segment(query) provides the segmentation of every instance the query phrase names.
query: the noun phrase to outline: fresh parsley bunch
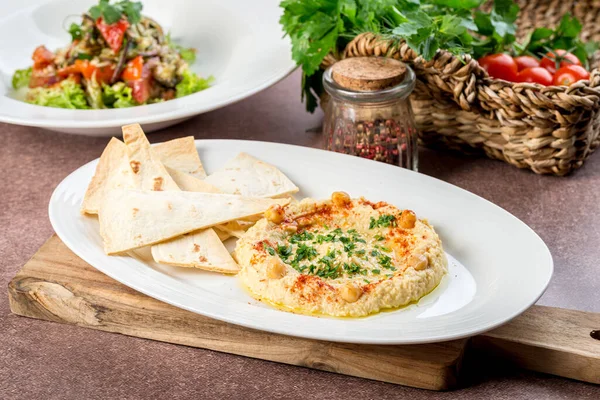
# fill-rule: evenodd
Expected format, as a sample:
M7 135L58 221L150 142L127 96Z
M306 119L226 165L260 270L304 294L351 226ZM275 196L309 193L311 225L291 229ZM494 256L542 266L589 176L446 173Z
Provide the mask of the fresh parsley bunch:
M139 2L127 0L121 0L111 4L110 0L100 0L98 5L92 6L89 10L90 16L95 19L102 17L105 23L110 25L117 22L125 15L130 24L137 24L141 19L142 4Z
M323 92L319 65L330 52L335 56L357 35L363 32L372 32L387 40L405 41L407 45L426 60L431 60L439 49L446 50L460 57L470 55L478 59L484 55L508 51L518 54L530 53L539 56L545 48L570 50L584 62L594 49L594 44L582 43L578 38L582 26L578 20L566 14L558 29L537 28L526 41L520 44L516 42L516 23L519 7L513 0L495 0L490 11L486 12L480 9L485 0L283 0L280 5L285 10L280 21L285 33L290 36L292 44L292 57L303 70L303 95L308 110L312 112L318 105L317 99Z

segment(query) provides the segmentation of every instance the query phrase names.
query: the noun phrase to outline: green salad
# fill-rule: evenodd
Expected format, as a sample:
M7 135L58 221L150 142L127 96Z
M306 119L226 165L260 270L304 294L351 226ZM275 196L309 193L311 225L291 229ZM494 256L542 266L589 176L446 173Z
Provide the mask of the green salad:
M37 47L32 55L33 65L26 69L16 71L13 76L12 84L15 89L28 88L25 99L29 103L51 107L74 109L90 109L123 108L165 101L186 96L207 89L214 78L202 78L189 69L189 65L195 61L196 56L195 49L185 48L172 42L169 34L165 34L161 26L150 18L141 15L142 3L126 0L115 1L101 0L83 14L81 24L72 23L69 28L72 40L69 46L53 52L42 46Z

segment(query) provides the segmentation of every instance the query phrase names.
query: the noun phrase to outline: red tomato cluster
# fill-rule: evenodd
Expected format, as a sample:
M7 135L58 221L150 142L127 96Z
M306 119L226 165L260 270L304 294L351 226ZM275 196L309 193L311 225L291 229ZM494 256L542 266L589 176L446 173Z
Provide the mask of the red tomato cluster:
M502 53L489 55L483 57L478 60L479 63L488 73L493 78L506 80L511 82L528 83L537 83L545 86L554 85L559 85L568 86L577 81L589 79L590 75L588 71L583 67L579 59L574 55L564 50L557 50L552 52L548 52L541 60L531 56L519 56L514 58L507 54Z

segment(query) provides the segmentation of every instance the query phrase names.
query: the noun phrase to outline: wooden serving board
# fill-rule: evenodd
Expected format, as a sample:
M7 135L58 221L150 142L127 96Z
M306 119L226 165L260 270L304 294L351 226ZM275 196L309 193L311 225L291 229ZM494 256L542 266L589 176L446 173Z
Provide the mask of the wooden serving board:
M522 315L501 327L473 338L425 345L386 346L346 344L302 339L258 331L221 322L173 307L137 292L113 280L87 264L71 252L56 236L52 236L9 283L9 299L12 312L19 315L178 344L202 348L366 378L433 390L447 390L458 386L463 357L470 352L484 352L506 360L524 368L600 384L600 340L593 338L591 332L600 329L600 314L537 306L532 307Z

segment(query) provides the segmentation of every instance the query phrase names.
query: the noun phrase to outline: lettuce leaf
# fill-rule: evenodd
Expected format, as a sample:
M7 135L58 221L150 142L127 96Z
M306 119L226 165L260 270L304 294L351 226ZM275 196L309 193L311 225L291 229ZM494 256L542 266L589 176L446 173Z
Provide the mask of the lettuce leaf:
M176 97L178 98L182 97L207 89L214 80L215 79L211 76L205 79L200 77L189 69L183 72L183 76L181 81L176 85Z
M27 98L27 102L38 105L51 107L73 109L89 109L84 91L80 85L71 79L61 81L59 85L53 87L47 88L40 87L32 89L28 92Z
M105 105L109 107L116 108L125 108L135 106L137 105L132 96L132 89L123 82L118 82L111 86L107 85L103 85L103 100Z
M15 90L28 86L31 76L32 72L32 68L31 67L26 69L16 70L13 76L12 81L12 85Z

